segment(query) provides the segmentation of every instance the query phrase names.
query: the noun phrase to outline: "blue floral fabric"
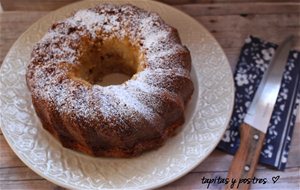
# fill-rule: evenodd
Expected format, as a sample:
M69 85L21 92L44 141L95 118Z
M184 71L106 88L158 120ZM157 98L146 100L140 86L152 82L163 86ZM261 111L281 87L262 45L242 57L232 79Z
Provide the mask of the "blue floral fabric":
M284 170L287 160L297 113L297 107L300 102L300 52L294 51L290 51L285 70L283 74L281 85L277 100L270 121L261 153L259 162L273 167L279 170ZM232 117L230 121L229 126L218 146L218 148L232 154L236 152L240 143L239 134L239 127L242 123L253 98L265 71L266 71L275 52L278 45L268 42L266 42L256 37L250 36L245 41L245 43L241 51L234 75L235 87L235 103Z

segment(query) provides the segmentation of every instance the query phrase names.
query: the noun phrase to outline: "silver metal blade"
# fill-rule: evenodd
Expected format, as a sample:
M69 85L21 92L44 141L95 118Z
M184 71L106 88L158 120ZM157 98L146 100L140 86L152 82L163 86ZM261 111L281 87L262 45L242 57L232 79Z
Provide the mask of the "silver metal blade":
M247 113L245 117L244 122L261 131L266 133L268 126L273 110L278 95L283 74L287 60L289 52L292 46L293 40L293 36L290 36L279 46L270 64L268 69L264 75L262 80L257 90L253 100Z

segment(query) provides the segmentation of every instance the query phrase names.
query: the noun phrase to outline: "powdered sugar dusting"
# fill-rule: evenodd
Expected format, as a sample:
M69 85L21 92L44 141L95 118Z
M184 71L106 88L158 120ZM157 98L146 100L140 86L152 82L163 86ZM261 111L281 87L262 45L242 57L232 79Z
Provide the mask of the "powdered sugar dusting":
M93 36L95 36L95 27L98 25L103 25L103 22L104 24L106 18L104 15L100 15L92 11L88 10L81 10L77 12L76 12L74 16L66 20L72 25L75 26L81 25L79 26L84 26L88 31L92 33Z
M42 101L50 102L47 108L49 112L54 109L59 113L61 117L66 116L80 118L84 118L85 122L95 123L106 127L112 127L111 123L119 122L119 124L113 126L123 126L123 129L114 128L114 130L125 131L132 127L139 128L136 126L129 126L136 123L145 129L153 127L156 131L163 130L166 126L161 125L172 125L169 123L165 123L162 117L154 111L152 107L148 107L141 102L134 94L134 89L140 90L149 96L160 93L168 94L170 101L176 102L178 109L183 110L183 104L186 100L180 94L175 93L167 88L149 84L149 77L154 77L155 82L162 82L166 81L170 82L170 86L177 86L169 77L180 77L190 80L189 72L190 64L187 57L190 56L188 50L182 46L174 28L169 26L155 13L148 12L130 5L118 5L104 4L96 7L84 10L79 10L70 17L54 24L48 32L35 47L32 53L31 62L28 67L27 78L32 95L37 102ZM104 87L97 85L88 84L80 79L73 77L72 73L73 67L80 64L80 57L85 50L81 46L82 40L86 43L91 44L95 42L104 41L113 38L120 40L128 39L133 46L138 47L145 60L144 69L135 75L134 79L120 85L115 85ZM155 102L152 104L160 104L160 102ZM193 87L188 90L193 92ZM100 126L99 130L103 130Z

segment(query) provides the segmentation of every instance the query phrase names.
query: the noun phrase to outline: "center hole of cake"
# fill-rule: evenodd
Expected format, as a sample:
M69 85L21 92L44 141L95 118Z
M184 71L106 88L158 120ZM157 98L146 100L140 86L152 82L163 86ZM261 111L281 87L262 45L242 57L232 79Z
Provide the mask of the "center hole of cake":
M141 70L140 62L142 61L142 57L139 52L137 48L130 44L128 40L121 41L112 39L108 41L102 41L93 45L88 48L81 58L81 64L78 69L77 76L78 77L93 85L96 84L103 86L116 85L121 84L125 82L131 78L134 74Z

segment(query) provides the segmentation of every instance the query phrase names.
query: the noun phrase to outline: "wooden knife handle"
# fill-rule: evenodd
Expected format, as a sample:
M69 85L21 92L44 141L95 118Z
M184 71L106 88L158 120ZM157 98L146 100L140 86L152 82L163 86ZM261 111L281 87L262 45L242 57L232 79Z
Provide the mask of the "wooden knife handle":
M253 178L259 158L261 150L263 145L265 135L266 134L258 130L245 123L240 126L240 138L241 140L239 148L234 157L228 173L229 180L236 179L236 182L233 187L232 183L228 183L225 190L233 189L237 189L248 190L250 186L248 179L253 179Z

